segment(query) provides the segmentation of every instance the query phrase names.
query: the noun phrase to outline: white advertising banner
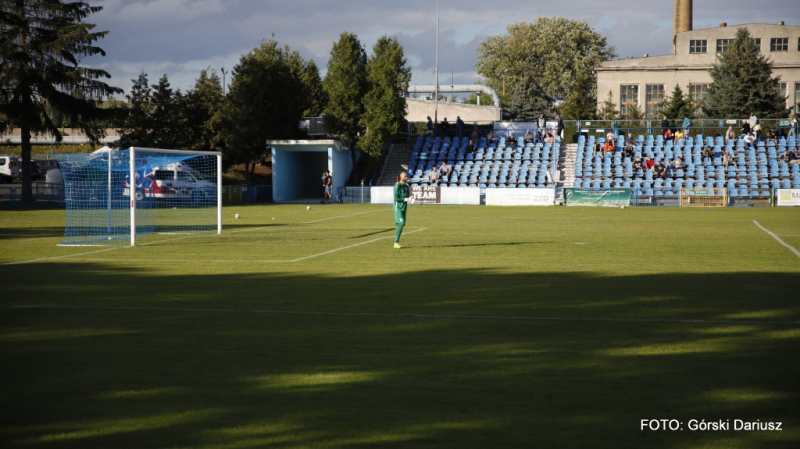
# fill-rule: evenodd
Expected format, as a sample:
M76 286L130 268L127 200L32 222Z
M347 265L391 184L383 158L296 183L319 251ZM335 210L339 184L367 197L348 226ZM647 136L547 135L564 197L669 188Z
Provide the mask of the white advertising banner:
M513 188L509 189L487 188L485 196L485 205L508 206L553 206L555 199L555 189L551 188Z
M461 205L480 205L480 189L477 187L447 187L425 186L419 186L410 188L410 192L416 199L415 204L438 204ZM376 204L393 204L393 187L371 187L371 203Z
M777 201L776 206L800 206L800 189L777 189L776 193Z

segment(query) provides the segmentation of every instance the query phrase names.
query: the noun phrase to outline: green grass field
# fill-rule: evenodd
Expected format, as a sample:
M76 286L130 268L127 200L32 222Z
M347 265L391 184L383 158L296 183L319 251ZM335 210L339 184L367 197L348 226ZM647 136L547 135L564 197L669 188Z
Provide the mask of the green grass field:
M401 251L392 249L393 217L389 206L353 205L268 205L226 207L223 235L145 237L137 247L58 247L65 219L63 210L0 209L0 361L0 448L106 448L419 447L442 448L798 448L800 438L800 257L764 230L800 250L800 209L526 208L411 206ZM734 431L734 420L783 423L780 431ZM682 431L641 430L642 419L675 419ZM692 419L730 423L730 431L691 431Z

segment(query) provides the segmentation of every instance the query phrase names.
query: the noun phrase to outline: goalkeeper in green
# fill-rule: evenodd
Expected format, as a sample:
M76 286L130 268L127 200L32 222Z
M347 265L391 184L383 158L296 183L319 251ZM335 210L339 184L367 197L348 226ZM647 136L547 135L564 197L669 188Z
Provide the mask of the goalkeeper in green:
M395 184L393 194L394 200L393 207L395 218L396 228L394 248L399 249L400 247L399 240L406 221L406 217L407 203L413 203L414 198L410 196L409 187L407 183L408 175L404 170L400 175L400 180Z

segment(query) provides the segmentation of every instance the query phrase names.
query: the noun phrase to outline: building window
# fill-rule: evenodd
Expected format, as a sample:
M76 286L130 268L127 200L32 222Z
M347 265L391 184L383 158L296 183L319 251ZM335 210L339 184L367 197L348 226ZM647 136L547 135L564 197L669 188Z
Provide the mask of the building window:
M788 38L770 38L770 52L788 51Z
M759 52L761 51L761 38L752 38L752 40L756 47Z
M690 53L692 54L707 53L707 40L690 40Z
M689 99L692 104L695 108L699 107L707 93L708 89L708 84L689 84Z
M795 83L795 90L793 110L794 110L795 114L800 114L800 83Z
M716 52L719 53L723 53L729 50L730 46L733 41L733 39L717 39L716 44Z
M645 113L647 118L658 118L661 111L661 104L664 99L664 84L648 84L646 87L646 104Z
M787 87L788 87L786 82L779 82L777 83L776 84L776 90L779 95L787 101L787 107L791 108L792 105L788 102L789 97L788 96L787 91Z
M630 110L631 106L638 104L638 85L620 85L620 115L624 118L628 118L630 114Z

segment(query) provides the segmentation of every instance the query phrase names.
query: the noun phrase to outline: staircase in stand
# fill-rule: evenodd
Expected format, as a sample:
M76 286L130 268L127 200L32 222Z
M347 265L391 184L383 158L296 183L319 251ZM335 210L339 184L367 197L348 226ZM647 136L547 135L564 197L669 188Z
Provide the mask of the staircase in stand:
M558 167L556 173L555 186L556 184L555 199L556 204L563 204L564 200L564 188L572 188L575 177L575 165L577 149L577 144L562 144L559 152Z
M413 148L413 144L399 144L395 143L390 145L384 164L381 168L381 174L378 178L376 186L393 186L396 182L399 175L403 170L403 165L408 166Z

